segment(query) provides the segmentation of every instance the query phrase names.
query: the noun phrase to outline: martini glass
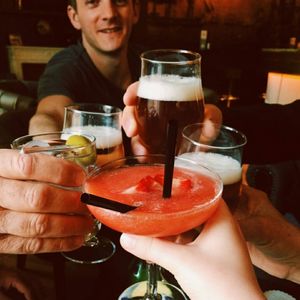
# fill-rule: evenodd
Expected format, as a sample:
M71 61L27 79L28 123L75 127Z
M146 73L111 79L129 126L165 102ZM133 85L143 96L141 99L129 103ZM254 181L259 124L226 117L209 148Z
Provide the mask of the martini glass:
M222 182L217 174L188 160L176 158L173 176L172 193L171 198L163 198L163 187L165 159L165 155L149 155L145 156L126 157L106 164L101 168L97 168L88 176L84 186L85 196L93 195L130 205L133 209L126 212L121 212L92 205L87 205L93 215L104 224L117 231L155 237L166 237L175 236L194 228L206 221L217 208L222 191ZM184 293L177 287L164 281L159 275L159 266L148 262L148 279L144 282L140 282L129 287L119 296L119 300L132 299L138 300L187 299Z
M54 156L58 158L73 161L83 167L88 174L96 165L96 138L91 135L70 131L68 135L63 132L56 132L28 135L15 139L12 143L12 148L17 149L26 154L37 153L42 153ZM83 246L76 250L62 253L63 256L76 263L93 264L102 262L111 257L113 253L111 244L105 244L103 240L98 238L97 234L99 230L99 223L95 222L93 231L87 235ZM87 139L89 142L83 145L76 146L72 145L66 145L67 138L72 135L79 135ZM81 191L81 187L71 188L67 188ZM67 187L59 187L65 189Z

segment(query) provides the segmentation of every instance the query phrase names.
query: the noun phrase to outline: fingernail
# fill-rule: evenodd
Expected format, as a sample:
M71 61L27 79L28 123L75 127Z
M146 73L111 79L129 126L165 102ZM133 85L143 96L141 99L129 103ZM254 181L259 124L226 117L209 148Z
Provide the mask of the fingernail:
M123 247L127 249L134 249L136 245L136 238L132 235L123 233L120 238L120 242Z

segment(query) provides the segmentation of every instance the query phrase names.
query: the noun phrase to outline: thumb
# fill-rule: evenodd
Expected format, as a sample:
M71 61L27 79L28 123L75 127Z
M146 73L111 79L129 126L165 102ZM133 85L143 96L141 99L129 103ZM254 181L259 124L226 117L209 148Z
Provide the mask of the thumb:
M171 273L176 274L178 270L176 265L179 265L174 263L174 261L180 261L184 255L184 248L182 245L173 243L163 239L141 236L134 235L122 233L120 240L121 246L127 251L140 258L146 260L153 262L170 271Z

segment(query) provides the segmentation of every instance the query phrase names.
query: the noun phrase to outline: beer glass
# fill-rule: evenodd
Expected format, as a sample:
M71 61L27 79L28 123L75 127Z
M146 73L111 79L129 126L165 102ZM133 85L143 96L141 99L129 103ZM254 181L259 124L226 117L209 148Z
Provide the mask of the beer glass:
M160 49L144 52L141 56L141 62L142 66L137 95L139 99L135 110L139 133L142 142L148 151L148 153L164 153L167 133L167 125L170 120L178 121L179 131L186 125L190 123L199 122L203 121L204 107L203 92L201 78L201 57L199 53L183 50Z
M95 103L76 103L65 107L64 123L63 130L66 137L71 132L85 133L95 136L96 140L96 147L97 157L96 164L100 166L112 160L124 157L124 151L122 139L121 122L121 109L112 106ZM114 243L109 238L97 235L99 243L95 249L96 255L98 262L105 261L111 257L115 252L116 248ZM72 253L64 253L64 256L74 262L74 257L70 257ZM95 220L100 227L101 224L99 221ZM75 260L79 261L79 257Z
M66 134L70 132L88 133L96 137L97 161L97 165L102 165L109 161L124 157L124 151L121 126L121 116L122 112L121 109L113 106L94 103L77 103L65 107L63 130Z
M179 157L188 159L196 162L216 172L221 178L223 182L223 197L232 212L236 207L242 179L242 158L243 148L247 141L246 136L241 132L233 128L226 126L209 122L210 123L198 123L187 125L183 130L178 152Z

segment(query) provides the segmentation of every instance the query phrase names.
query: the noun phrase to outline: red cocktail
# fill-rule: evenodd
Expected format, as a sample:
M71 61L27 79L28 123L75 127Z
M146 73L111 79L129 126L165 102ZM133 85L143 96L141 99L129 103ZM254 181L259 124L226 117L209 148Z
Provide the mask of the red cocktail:
M159 237L175 235L191 229L206 221L209 217L216 209L222 192L222 183L219 176L205 168L186 160L177 158L175 164L171 197L166 199L162 197L164 174L164 156L158 155L152 155L131 159L121 159L107 164L100 169L96 170L87 180L85 184L85 192L123 203L135 206L138 208L126 213L121 213L114 211L93 206L88 206L93 215L104 224L115 230L122 232Z

